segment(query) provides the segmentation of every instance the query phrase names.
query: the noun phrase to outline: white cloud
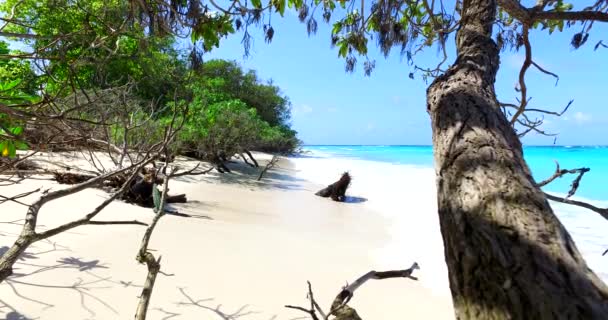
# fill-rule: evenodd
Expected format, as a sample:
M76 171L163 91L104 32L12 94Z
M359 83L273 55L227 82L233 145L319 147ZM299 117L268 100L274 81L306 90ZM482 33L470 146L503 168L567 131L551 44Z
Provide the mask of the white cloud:
M585 123L591 121L591 115L584 113L579 111L574 114L574 118L577 123L580 124Z
M302 115L310 113L313 111L312 107L311 107L307 105L300 105L302 106L298 106L293 109L293 114L294 116L298 115Z

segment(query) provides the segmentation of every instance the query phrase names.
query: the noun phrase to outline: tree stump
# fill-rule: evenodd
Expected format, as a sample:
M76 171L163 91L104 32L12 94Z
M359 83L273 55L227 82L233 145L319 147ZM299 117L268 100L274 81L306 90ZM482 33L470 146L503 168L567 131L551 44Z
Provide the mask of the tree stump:
M344 172L339 180L330 185L314 194L325 198L330 197L334 201L342 202L345 201L345 193L351 182L351 178L348 172Z

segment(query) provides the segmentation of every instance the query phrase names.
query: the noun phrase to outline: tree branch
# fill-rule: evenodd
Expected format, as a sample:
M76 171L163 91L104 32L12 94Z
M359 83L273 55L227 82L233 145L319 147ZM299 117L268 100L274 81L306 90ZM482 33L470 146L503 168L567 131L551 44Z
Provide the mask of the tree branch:
M604 219L608 220L608 208L599 208L591 204L581 201L574 200L566 198L559 197L549 194L545 192L545 196L550 200L558 202L577 206L585 208L600 214Z
M521 22L526 26L531 26L534 22L544 20L584 21L597 21L608 22L608 13L594 10L572 11L566 11L565 12L536 10L539 8L527 8L520 4L520 2L516 0L498 0L497 2L499 6L503 8L507 13Z
M148 308L157 275L160 270L161 256L157 260L153 254L148 251L148 246L153 232L159 220L166 212L164 208L168 190L168 182L173 172L164 178L162 195L160 196L160 200L156 208L156 214L152 222L148 227L143 237L139 252L136 258L138 262L146 264L148 271L145 283L140 296L135 316L135 320L145 320L147 315ZM169 157L166 157L165 168L168 166ZM154 193L158 195L158 190L154 184Z
M338 319L360 319L355 310L347 305L350 300L353 296L355 291L370 279L375 279L377 280L393 278L408 278L414 280L418 279L412 275L414 270L419 269L419 265L414 262L410 268L405 270L377 271L371 271L358 278L351 284L344 287L335 298L331 306L331 309L329 313L325 314L314 298L310 282L308 281L308 298L310 301L310 308L308 309L302 307L290 305L284 305L288 308L302 311L310 315L313 320L319 320L316 311L320 314L324 320L328 320L330 316L334 316Z

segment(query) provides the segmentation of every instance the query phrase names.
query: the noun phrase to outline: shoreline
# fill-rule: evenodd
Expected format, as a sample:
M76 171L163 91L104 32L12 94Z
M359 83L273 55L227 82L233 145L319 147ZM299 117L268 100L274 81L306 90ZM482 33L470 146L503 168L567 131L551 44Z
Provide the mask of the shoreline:
M151 301L149 319L160 319L173 315L178 319L221 319L221 315L238 314L243 319L292 319L305 314L284 308L285 303L306 306L306 280L311 281L317 301L323 306L328 306L344 284L371 270L404 269L416 260L410 256L403 256L403 261L378 262L376 255L390 240L390 221L361 203L337 203L313 195L323 185L305 180L296 173L297 164L289 160L270 170L261 183L252 179L251 168L240 164L230 165L236 168L234 173L221 175L217 173L194 177L183 177L170 184L171 193L187 193L189 203L171 205L186 214L207 216L208 219L193 219L167 215L161 219L151 241L152 252L162 256L162 270L172 276L159 275ZM119 319L132 317L147 270L134 259L144 228L135 226L84 226L33 245L15 267L17 276L0 285L0 313L43 319ZM423 265L413 274L422 280L394 279L370 282L357 291L351 304L365 320L403 316L415 318L453 319L451 299L436 295L422 283L428 266ZM41 211L40 226L52 226L79 217L107 197L105 192L91 189L46 205ZM152 219L151 210L116 201L100 214L101 219L135 219L148 222ZM17 223L0 223L0 249L11 245L21 226ZM24 218L25 208L13 203L0 205L5 222ZM62 188L54 182L29 180L1 192L11 194L39 186ZM256 153L262 165L269 157ZM29 202L36 197L22 199Z
M364 204L372 210L379 211L391 221L391 233L392 239L385 251L387 256L392 252L407 250L413 255L422 256L432 264L431 268L435 274L430 282L425 283L430 289L442 295L450 295L447 271L443 257L443 244L440 234L435 195L435 172L432 166L413 164L390 163L382 161L348 157L342 157L326 152L315 150L307 155L294 158L296 162L301 164L302 171L301 176L316 182L323 181L323 175L350 170L353 177L353 184L348 193L359 195L368 194L370 199ZM604 237L608 232L608 226L603 218L596 213L583 208L549 201L555 213L571 235L590 268L604 281L608 283L608 259L601 255L608 247ZM599 207L608 207L608 201L601 201L575 196L571 199L589 202ZM432 241L424 249L409 244L418 239L426 239ZM428 248L441 254L428 254ZM422 264L421 274L429 267ZM412 210L422 214L410 216ZM383 261L391 261L394 257L386 257ZM555 195L560 196L560 193L550 192ZM385 190L382 194L378 189ZM430 237L424 233L431 233Z

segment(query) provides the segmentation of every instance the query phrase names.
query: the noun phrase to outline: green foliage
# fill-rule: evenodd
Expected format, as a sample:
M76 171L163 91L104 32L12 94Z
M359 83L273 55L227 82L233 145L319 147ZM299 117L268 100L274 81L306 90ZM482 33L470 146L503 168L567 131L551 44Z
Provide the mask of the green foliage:
M39 98L33 94L34 88L31 82L35 80L35 76L31 69L29 63L15 59L8 59L6 60L0 60L0 104L8 108L33 104L38 102ZM5 113L0 113L0 157L15 157L17 149L27 149L27 144L21 140L24 128L22 122L11 118ZM0 41L0 54L5 55L15 53L10 51L6 42Z
M219 154L230 155L251 149L285 153L293 152L299 144L295 131L291 130L287 124L290 115L288 99L280 94L280 89L270 83L264 85L253 71L245 72L235 61L211 60L204 63L200 71L188 87L191 97L184 126L178 136L178 149L182 153L209 160L216 160ZM164 117L161 122L171 121L168 117Z
M29 35L16 39L31 52L29 56L45 61L44 70L36 74L27 59L0 59L0 103L9 105L41 103L36 95L51 97L60 112L86 101L86 109L77 108L70 117L94 121L102 118L110 124L103 127L87 124L79 128L91 128L90 135L99 138L107 138L115 145L137 145L142 141L162 139L164 129L172 120L171 112L187 106L189 111L185 118L183 128L179 135L174 149L212 159L222 152L229 156L244 149L271 148L281 152L291 152L297 145L296 132L289 129L290 102L272 82L262 82L254 71L245 71L232 61L213 60L201 65L196 48L188 56L177 50L174 35L180 23L188 22L187 28L193 42L205 51L218 47L221 38L235 32L233 16L210 9L204 4L189 1L171 2L171 10L181 18L159 13L142 2L131 3L118 0L71 1L6 0L0 6L0 11L8 14L14 11L14 23L9 23L4 31ZM19 138L25 132L23 125L0 113L0 153L6 156L15 156L16 150L24 146ZM282 15L287 7L293 8L303 6L303 0L270 0L272 4ZM6 43L0 41L0 55L11 54ZM264 5L261 0L253 1L252 6L261 9ZM128 128L126 122L146 124ZM99 93L105 95L101 100Z
M197 84L204 91L204 96L209 104L223 100L234 99L238 99L242 101L250 107L255 108L261 119L272 125L284 125L289 121L291 104L287 97L282 96L280 89L271 82L267 83L262 82L254 71L245 72L236 62L223 60L211 60L205 62L201 70Z

